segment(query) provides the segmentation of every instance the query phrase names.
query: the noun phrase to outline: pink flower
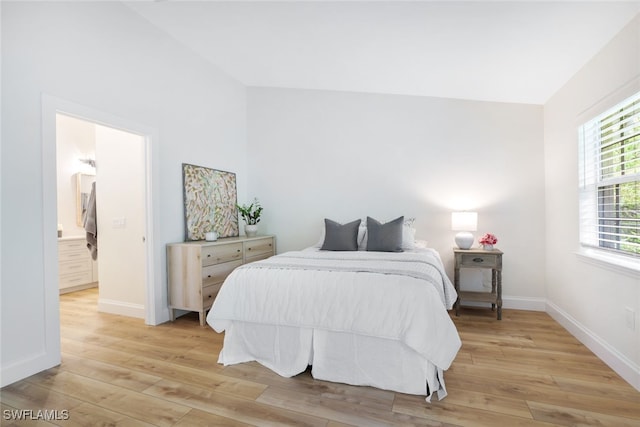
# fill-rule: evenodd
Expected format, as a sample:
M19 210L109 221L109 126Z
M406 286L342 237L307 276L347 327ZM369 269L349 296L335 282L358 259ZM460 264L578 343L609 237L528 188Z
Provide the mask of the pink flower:
M479 239L479 243L485 245L491 245L496 244L498 240L495 235L494 235L490 233L487 233Z

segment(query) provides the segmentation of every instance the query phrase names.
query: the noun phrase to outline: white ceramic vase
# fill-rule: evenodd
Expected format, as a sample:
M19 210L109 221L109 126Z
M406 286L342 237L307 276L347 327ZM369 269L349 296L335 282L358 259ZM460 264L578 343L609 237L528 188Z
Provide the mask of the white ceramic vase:
M244 226L246 236L248 237L252 237L256 235L258 230L258 228L257 224L245 224L245 228Z
M492 251L493 249L493 245L491 244L484 244L483 247L484 250L487 251Z

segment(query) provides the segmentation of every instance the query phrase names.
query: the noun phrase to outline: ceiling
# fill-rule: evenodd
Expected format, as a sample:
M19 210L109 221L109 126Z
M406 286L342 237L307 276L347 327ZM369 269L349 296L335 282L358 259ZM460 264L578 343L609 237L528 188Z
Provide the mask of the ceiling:
M620 31L640 10L640 1L606 2L439 1L340 1L230 2L165 0L152 2L124 2L128 7L245 85L411 95L536 104L543 104Z

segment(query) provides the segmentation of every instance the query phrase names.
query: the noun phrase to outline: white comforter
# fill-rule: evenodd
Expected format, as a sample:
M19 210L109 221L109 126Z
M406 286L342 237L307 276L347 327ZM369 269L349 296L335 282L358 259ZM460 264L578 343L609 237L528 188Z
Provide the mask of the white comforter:
M461 345L456 329L446 310L450 309L456 298L455 289L444 272L438 253L430 249L420 249L399 253L387 253L362 251L344 252L328 252L310 248L304 251L290 252L239 267L226 279L207 317L208 324L218 332L222 332L234 321L290 326L352 333L401 341L442 370L448 369Z

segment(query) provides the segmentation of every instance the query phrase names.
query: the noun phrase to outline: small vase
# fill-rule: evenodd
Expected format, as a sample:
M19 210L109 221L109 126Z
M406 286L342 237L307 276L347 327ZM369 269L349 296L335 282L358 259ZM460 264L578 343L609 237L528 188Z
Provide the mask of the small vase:
M484 244L483 246L483 250L488 251L492 251L493 249L493 245L491 244Z
M245 228L244 226L246 236L249 237L251 237L256 236L258 229L258 228L257 224L245 224Z

